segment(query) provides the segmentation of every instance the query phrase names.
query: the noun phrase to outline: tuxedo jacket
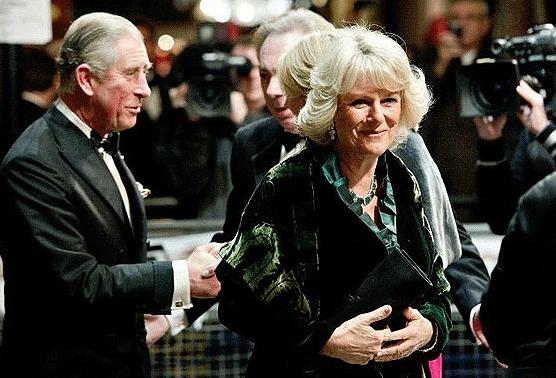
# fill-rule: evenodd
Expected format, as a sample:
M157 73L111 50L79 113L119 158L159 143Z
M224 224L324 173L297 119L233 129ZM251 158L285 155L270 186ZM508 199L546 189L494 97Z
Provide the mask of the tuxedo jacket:
M226 210L226 217L223 229L223 234L215 235L214 241L229 241L234 237L239 225L240 219L245 206L258 184L269 170L280 161L282 145L282 137L285 132L282 127L274 117L267 117L240 128L235 135L234 138L230 162L232 189L229 195Z
M0 169L0 202L5 224L0 231L0 251L4 263L6 312L3 327L0 368L0 376L65 377L148 377L150 368L142 313L168 313L173 291L173 274L171 262L146 262L146 221L143 204L132 175L123 163L120 172L129 197L131 213L129 220L114 180L97 149L87 136L53 106L48 112L26 129L7 154ZM122 159L118 153L113 159Z

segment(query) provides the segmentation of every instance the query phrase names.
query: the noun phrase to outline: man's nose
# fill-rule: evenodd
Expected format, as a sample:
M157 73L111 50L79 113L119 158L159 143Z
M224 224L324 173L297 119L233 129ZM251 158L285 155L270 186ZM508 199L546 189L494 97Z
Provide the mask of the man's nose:
M138 82L134 93L141 97L145 98L150 96L151 92L150 88L147 81L147 77L146 74L141 74L138 80Z
M284 94L280 86L279 80L278 79L276 75L273 75L270 80L267 89L267 94L273 96L279 96Z

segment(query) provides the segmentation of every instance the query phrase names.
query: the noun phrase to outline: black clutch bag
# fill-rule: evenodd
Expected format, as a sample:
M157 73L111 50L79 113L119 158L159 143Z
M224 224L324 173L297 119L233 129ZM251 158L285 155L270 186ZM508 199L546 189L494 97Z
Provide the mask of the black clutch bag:
M426 274L404 250L396 249L381 261L366 277L354 293L347 295L346 304L343 310L331 319L332 325L336 326L360 314L372 311L384 305L389 305L393 307L392 315L384 321L375 323L371 326L378 329L383 328L388 324L392 327L391 321L399 315L402 310L416 303L433 287L433 283Z

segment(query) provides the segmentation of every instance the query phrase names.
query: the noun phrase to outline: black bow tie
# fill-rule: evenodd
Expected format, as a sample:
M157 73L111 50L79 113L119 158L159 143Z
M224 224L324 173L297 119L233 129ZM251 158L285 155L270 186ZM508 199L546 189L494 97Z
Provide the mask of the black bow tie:
M284 131L281 138L281 141L287 152L291 151L297 144L298 143L300 139L299 135L287 132Z
M91 133L91 138L94 142L97 149L102 149L109 154L113 156L119 151L119 144L120 132L113 132L108 134L103 137L101 137L93 131Z

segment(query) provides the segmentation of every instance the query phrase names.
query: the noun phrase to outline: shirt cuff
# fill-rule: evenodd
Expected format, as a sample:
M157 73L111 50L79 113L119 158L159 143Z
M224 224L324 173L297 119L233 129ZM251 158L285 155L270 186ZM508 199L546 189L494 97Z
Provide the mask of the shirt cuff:
M193 307L191 302L190 291L189 278L189 274L186 260L176 260L172 261L172 265L174 276L173 275L174 285L174 289L171 307L172 310L177 309L187 309Z
M188 326L188 321L184 310L176 309L177 310L172 310L170 315L165 315L165 317L168 322L170 329L170 335L175 336Z

